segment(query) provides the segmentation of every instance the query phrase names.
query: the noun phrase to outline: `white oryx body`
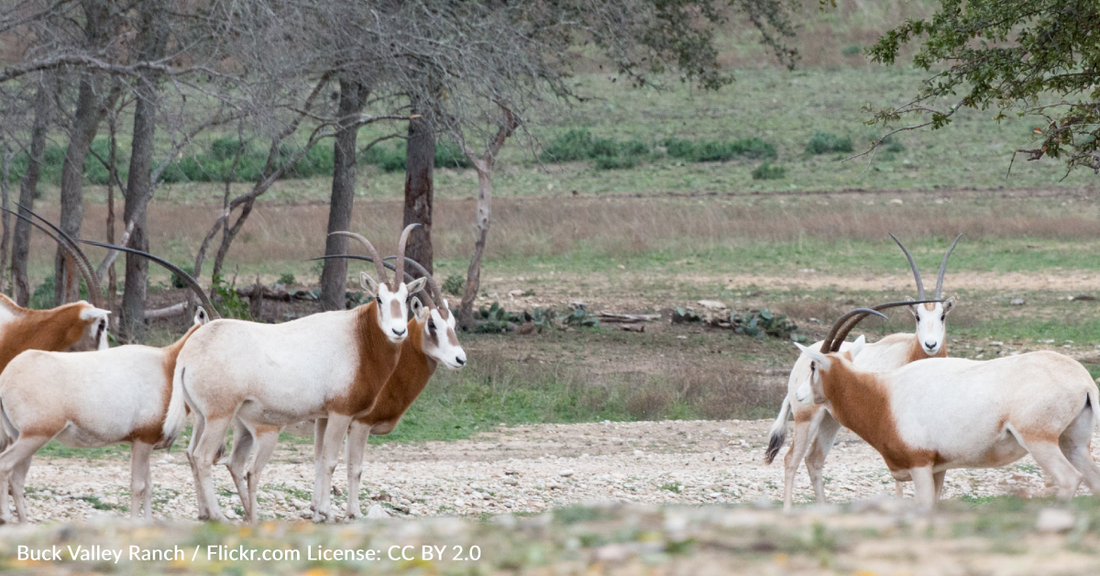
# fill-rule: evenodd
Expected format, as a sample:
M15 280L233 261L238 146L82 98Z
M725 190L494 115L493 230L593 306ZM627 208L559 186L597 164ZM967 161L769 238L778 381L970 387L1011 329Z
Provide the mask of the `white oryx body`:
M852 361L861 355L862 337L845 352L825 354L816 349L800 348L814 360L809 391L815 402L826 405L841 424L848 427L880 452L896 481L913 479L918 507L931 511L941 490L945 471L954 468L986 468L1006 465L1030 453L1047 475L1054 480L1061 498L1071 498L1083 479L1093 494L1100 494L1100 473L1089 451L1090 440L1100 417L1100 402L1096 385L1087 370L1071 358L1047 350L985 361L950 358L931 358L887 372L864 372Z
M304 420L328 417L324 454L315 475L315 520L331 519L331 482L341 442L353 417L370 411L377 395L397 365L401 344L407 337L407 299L422 288L425 280L387 282L381 259L366 239L352 234L372 252L381 279L378 283L361 272L362 287L374 300L351 310L320 313L277 325L231 320L215 321L197 331L182 350L176 366L174 382L181 387L196 418L195 431L187 452L195 475L200 518L223 520L212 485L211 468L231 426L237 421L249 434L234 445L235 458L247 459L253 443L260 447L246 478L235 478L238 487L248 487L239 494L248 510L249 520L254 521L254 507L247 502L258 486L258 478L283 426ZM402 256L411 225L402 234L397 252ZM397 278L402 278L403 263L398 263Z
M790 511L793 506L794 483L799 463L805 460L818 503L825 503L823 465L841 426L826 408L814 404L809 398L799 398L797 392L809 379L811 361L807 355L801 354L792 369L788 382L788 392L770 432L766 461L770 464L785 441L787 419L792 413L795 421L792 444L784 459L784 511ZM953 307L953 299L908 307L915 320L914 333L900 333L889 335L872 344L867 344L856 363L857 367L870 371L892 370L918 360L934 357L946 357L946 317ZM924 289L916 264L908 250L894 237L909 261L918 289L918 298L923 299ZM954 248L954 242L943 258L936 288L936 298L940 297L947 260ZM895 489L898 495L903 494L900 482ZM811 346L816 349L822 345L820 341ZM843 343L841 350L847 349L848 343Z
M172 373L176 356L186 340L207 317L201 308L190 331L176 342L164 348L131 345L89 352L53 352L30 350L18 355L0 375L0 494L0 522L10 522L7 496L11 485L19 520L26 520L23 486L34 453L53 438L66 445L84 448L99 447L125 442L132 444L131 516L137 518L144 503L146 520L151 518L151 485L149 475L149 460L152 450L169 447L185 425L186 410L181 393L173 393Z

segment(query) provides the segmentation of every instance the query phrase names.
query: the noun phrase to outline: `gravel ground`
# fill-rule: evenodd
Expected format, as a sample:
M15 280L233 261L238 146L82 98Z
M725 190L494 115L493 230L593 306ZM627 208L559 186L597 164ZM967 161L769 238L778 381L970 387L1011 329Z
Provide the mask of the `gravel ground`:
M621 502L664 504L715 504L734 503L771 504L782 499L783 474L780 456L771 467L762 463L770 421L678 421L521 426L501 428L466 441L389 444L368 447L362 490L363 512L374 505L392 516L479 515L512 512L534 513L580 503ZM33 522L87 520L105 516L125 516L129 503L129 463L127 459L37 459L27 478L28 510ZM259 510L263 519L297 519L308 513L312 482L312 447L305 436L294 442L283 442L263 474ZM832 502L845 503L893 494L893 481L877 453L851 433L843 431L826 465L826 489ZM1035 496L1047 494L1041 473L1029 456L1008 467L991 470L950 471L945 488L948 499L1005 495ZM154 515L157 519L188 520L196 517L192 476L180 448L169 454L159 452L153 457ZM233 517L238 503L228 472L219 465L214 473L221 506ZM341 463L336 472L334 503L339 515L343 510L346 471ZM806 473L800 470L795 502L810 502L813 496ZM1100 456L1100 442L1094 442L1094 456Z

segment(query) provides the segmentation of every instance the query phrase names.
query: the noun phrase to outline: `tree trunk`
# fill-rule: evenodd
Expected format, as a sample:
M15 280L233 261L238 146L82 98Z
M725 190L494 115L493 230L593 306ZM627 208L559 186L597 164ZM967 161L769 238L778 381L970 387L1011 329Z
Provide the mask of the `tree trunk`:
M41 83L35 98L34 117L32 128L28 164L21 180L19 202L24 208L33 210L34 200L36 195L41 165L44 159L47 127L50 113L52 76L44 74L40 78ZM32 292L27 272L29 249L30 224L21 218L16 221L13 241L12 258L13 296L19 306L28 306ZM20 208L20 213L29 218L29 213Z
M492 191L491 173L493 158L474 160L478 179L478 195L476 221L477 229L474 251L468 270L466 283L462 299L456 319L462 330L468 330L474 327L473 304L476 299L480 286L480 274L481 262L489 231L490 223Z
M431 240L434 164L436 144L434 131L428 121L423 116L409 120L407 146L404 213L403 227L417 222L422 225L411 232L405 255L421 264L429 273L433 272L433 253Z
M7 270L8 259L11 239L11 223L9 199L9 182L11 167L15 154L14 150L5 147L3 159L2 178L0 182L0 194L2 198L0 202L3 208L3 213L1 218L2 224L2 239L0 239L0 271ZM0 272L0 291L8 293L8 276Z
M149 73L139 78L137 83L131 157L123 213L124 221L134 223L128 246L148 252L148 239L146 233L146 211L142 205L152 186L151 174L153 162L155 129L158 100L156 75ZM145 303L147 285L148 259L127 253L123 297L120 318L120 333L127 342L141 342L144 333ZM138 41L139 59L148 61L162 58L168 34L164 27L163 8L160 2L147 0L141 6L141 20Z
M69 142L62 168L60 200L61 207L60 228L74 238L80 236L83 214L83 196L82 183L84 163L94 139L97 129L105 114L104 99L101 94L102 87L96 73L86 70L81 72L77 104L69 136ZM79 283L81 278L74 259L59 245L55 257L55 301L57 305L77 300L79 296ZM102 46L110 33L108 29L110 4L107 0L83 0L82 5L85 18L85 39L88 49L95 50Z
M339 117L344 128L335 136L334 149L334 170L327 233L349 230L354 200L354 191L356 180L356 145L358 126L346 127L356 122L365 105L369 90L366 85L359 81L340 79ZM325 259L321 279L321 304L323 310L342 310L346 307L345 290L348 264L346 259ZM326 239L325 255L345 254L348 246L347 237L329 235Z

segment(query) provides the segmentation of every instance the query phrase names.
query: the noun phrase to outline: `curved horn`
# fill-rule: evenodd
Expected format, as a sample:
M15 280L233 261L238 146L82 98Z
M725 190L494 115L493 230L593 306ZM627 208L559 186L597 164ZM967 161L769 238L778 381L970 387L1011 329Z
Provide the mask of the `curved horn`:
M192 290L198 296L201 303L211 318L216 319L220 319L221 317L209 299L205 292L194 278L189 274L177 266L160 257L132 248L105 243L87 240L79 240L83 243L91 245L138 255L153 261L178 275Z
M430 307L439 310L445 320L449 315L449 309L445 307L440 309L436 303L446 301L438 285L431 274L421 265L411 258L405 257L405 263L412 266L414 270L427 279L430 293L429 302ZM396 256L390 256L385 259L396 259Z
M339 254L335 255L326 255L308 259L311 261L333 259L341 258L365 261L370 262L374 262L373 258L365 256L349 254ZM396 266L388 262L383 261L383 265L392 271L396 272ZM406 272L403 277L406 283L416 279ZM436 304L428 297L428 306L434 308ZM396 257L387 257L388 260ZM415 262L411 260L409 262Z
M837 334L844 322L853 317L859 315L860 319L868 314L876 314L884 317L886 316L874 310L867 308L857 308L846 313L836 320L830 331L826 336L821 345L820 352L824 353L828 353L832 352L832 344Z
M894 240L904 253L908 260L913 272L918 290L918 300L924 299L924 290L919 271L913 257L903 244L891 233L888 233L890 237Z
M375 248L366 238L359 234L348 231L337 231L329 234L329 236L335 235L348 237L356 240L363 244L371 255L372 259L371 261L374 262L378 276L378 280L379 284L388 282L385 269L382 264L382 259Z
M79 270L87 285L89 292L89 298L93 306L104 310L105 305L102 299L102 291L98 279L84 253L66 233L52 223L28 209L16 203L19 208L26 211L46 224L50 230L21 213L4 208L6 212L13 214L29 223L48 235L71 255L76 263Z
M867 311L857 314L845 314L852 319L838 328L837 327L845 317L838 319L831 334L833 339L829 344L828 352L836 352L854 327L868 315ZM860 310L870 310L870 313L885 317L879 311L896 307L935 302L939 300L918 300L916 301L904 301L892 302L876 305L869 309L864 308Z
M401 258L397 260L395 275L398 278L404 278L405 257L405 251L408 238L414 228L422 225L418 223L413 223L405 227L400 236L397 251L398 256Z
M938 274L935 294L935 298L938 299L942 298L942 287L948 259L962 235L961 232L956 238L944 256Z

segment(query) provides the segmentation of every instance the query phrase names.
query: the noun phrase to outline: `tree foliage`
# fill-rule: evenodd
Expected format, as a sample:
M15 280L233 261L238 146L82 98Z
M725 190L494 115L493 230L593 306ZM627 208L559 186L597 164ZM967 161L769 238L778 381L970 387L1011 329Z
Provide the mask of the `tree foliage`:
M1042 124L1035 127L1035 147L1016 150L1032 161L1045 157L1065 159L1067 170L1084 166L1100 173L1098 141L1100 126L1100 3L1095 0L943 0L940 11L928 20L911 19L883 35L869 51L875 61L893 65L905 44L920 44L913 58L914 65L933 72L914 99L901 107L874 110L874 121L889 125L907 116L922 116L921 122L894 131L925 127L940 128L951 122L951 116L961 107L996 110L998 121L1012 114L1042 118Z

